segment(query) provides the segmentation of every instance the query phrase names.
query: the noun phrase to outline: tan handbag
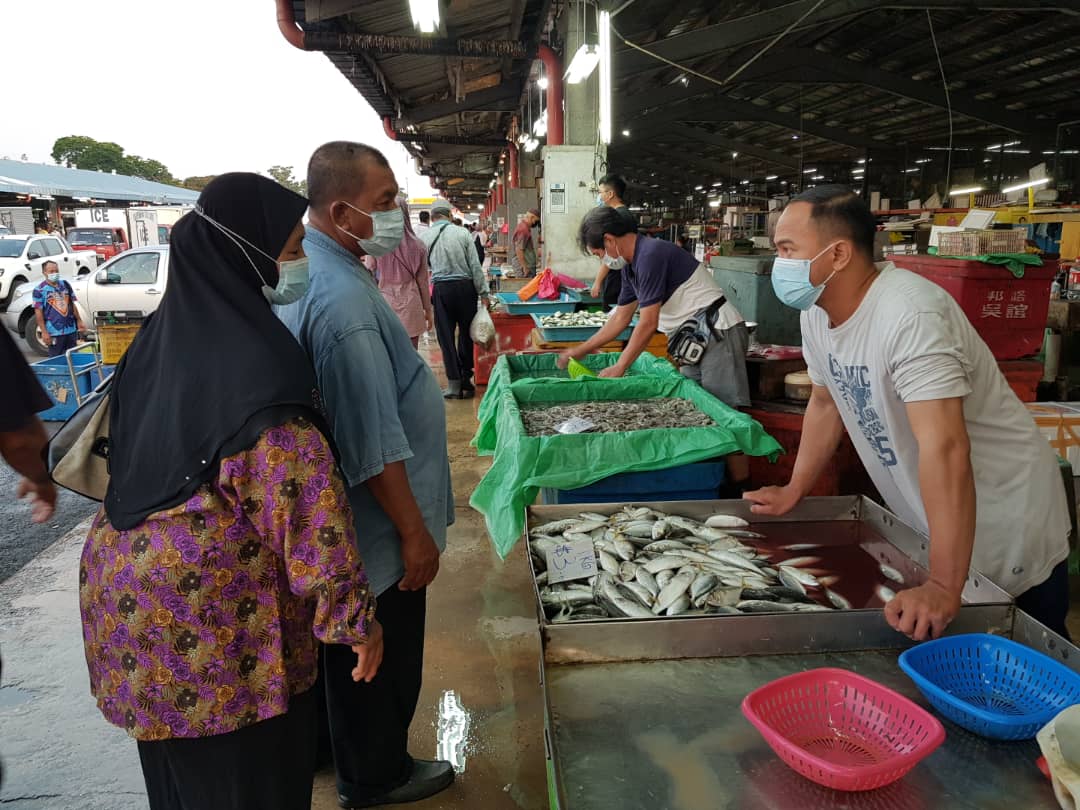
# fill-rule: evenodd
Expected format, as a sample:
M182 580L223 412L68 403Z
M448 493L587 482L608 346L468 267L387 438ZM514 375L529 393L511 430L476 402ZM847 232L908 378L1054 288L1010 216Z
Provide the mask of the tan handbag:
M47 462L51 478L57 485L81 495L99 501L104 500L109 482L108 450L109 428L109 398L111 383L111 377L102 383L61 427L49 443L47 449Z

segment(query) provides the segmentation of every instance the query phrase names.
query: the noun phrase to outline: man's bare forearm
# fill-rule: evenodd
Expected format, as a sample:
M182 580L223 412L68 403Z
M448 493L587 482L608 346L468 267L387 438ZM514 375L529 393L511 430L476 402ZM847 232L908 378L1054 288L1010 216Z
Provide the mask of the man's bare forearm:
M396 528L401 538L408 538L427 531L422 514L411 489L404 461L399 461L385 465L381 473L370 478L365 482L374 497Z
M789 486L799 493L799 497L805 497L811 490L823 471L835 454L844 434L843 421L835 404L826 390L815 387L804 417L799 447Z
M970 446L961 437L944 439L935 446L925 448L920 444L919 481L930 534L930 578L957 596L962 592L970 565L975 536L976 512L976 495L970 457Z

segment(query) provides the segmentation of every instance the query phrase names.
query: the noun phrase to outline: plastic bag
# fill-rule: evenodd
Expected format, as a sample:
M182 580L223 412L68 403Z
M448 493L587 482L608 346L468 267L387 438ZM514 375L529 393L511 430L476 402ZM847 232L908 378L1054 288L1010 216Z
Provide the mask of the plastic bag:
M519 289L517 293L519 300L526 301L536 295L541 280L539 276L535 276L527 283L523 287Z
M549 269L545 269L540 276L538 295L539 299L554 300L558 298L560 294L560 287L559 282L554 273Z
M471 322L469 331L471 339L477 344L486 348L491 344L494 339L496 334L496 330L494 322L485 306L482 303L478 308L478 310Z

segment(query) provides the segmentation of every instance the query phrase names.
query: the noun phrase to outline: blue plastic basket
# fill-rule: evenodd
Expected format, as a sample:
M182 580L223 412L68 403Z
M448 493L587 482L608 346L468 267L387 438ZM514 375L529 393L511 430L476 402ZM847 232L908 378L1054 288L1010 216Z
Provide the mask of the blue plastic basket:
M541 336L545 341L556 342L584 342L593 337L602 327L598 326L574 326L556 327L544 326L542 320L543 316L532 312L532 317ZM629 339L637 322L635 318L629 326L616 336L613 340L624 341Z
M553 314L559 312L574 312L578 299L575 293L561 291L558 299L552 300L541 299L535 296L525 301L521 301L516 292L496 292L496 298L505 305L508 314L523 315L536 313L541 314Z
M899 658L899 666L914 682L928 701L949 720L981 736L1004 740L1032 739L1040 729L1063 709L1080 701L1080 675L1045 655L1004 637L988 634L963 634L926 642L905 651Z

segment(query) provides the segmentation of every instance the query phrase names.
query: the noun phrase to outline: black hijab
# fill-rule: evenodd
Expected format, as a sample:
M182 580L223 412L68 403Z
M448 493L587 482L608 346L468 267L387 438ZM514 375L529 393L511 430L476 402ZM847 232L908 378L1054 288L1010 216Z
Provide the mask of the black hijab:
M314 373L303 349L270 309L252 261L271 288L278 283L277 264L242 242L244 250L197 211L201 212L272 257L277 257L307 208L307 199L255 173L232 173L215 178L201 193L196 210L177 221L170 238L168 286L157 312L146 322L116 370L110 396L109 485L104 504L111 525L120 530L133 528L154 512L184 503L200 485L217 477L220 459L252 446L262 431L299 414L322 426Z

